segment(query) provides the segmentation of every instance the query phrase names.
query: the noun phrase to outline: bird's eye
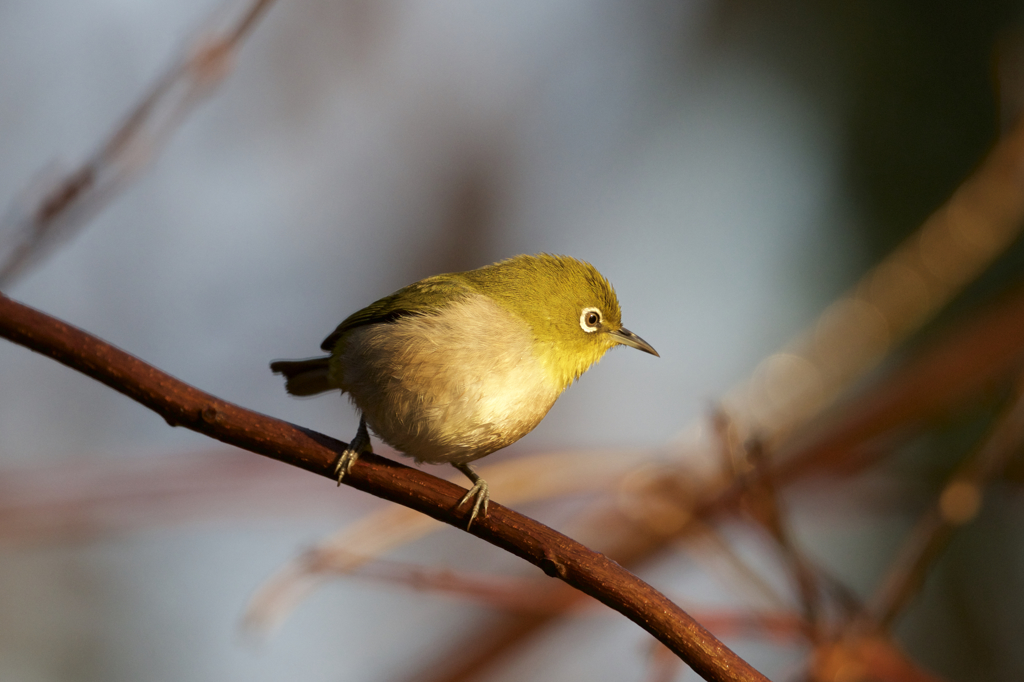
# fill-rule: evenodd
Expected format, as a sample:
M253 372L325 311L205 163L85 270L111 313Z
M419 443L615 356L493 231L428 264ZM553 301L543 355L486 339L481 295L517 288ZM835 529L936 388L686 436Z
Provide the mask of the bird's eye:
M580 325L583 330L588 333L595 332L600 324L601 320L601 313L597 308L589 307L582 310L580 321Z

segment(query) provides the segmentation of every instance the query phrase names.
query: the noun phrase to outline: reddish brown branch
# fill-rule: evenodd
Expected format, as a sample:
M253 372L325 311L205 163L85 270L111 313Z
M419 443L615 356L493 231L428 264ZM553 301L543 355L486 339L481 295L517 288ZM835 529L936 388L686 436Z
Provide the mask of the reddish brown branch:
M0 336L52 358L91 377L157 412L168 422L330 478L333 464L346 444L329 437L234 405L194 388L91 335L47 315L0 295ZM625 615L658 639L706 679L718 681L762 680L766 679L667 598L616 563L545 526L494 503L486 517L473 524L471 533L524 559ZM465 490L432 475L377 456L364 455L346 478L345 484L408 507L462 529L466 524L467 509L455 507Z

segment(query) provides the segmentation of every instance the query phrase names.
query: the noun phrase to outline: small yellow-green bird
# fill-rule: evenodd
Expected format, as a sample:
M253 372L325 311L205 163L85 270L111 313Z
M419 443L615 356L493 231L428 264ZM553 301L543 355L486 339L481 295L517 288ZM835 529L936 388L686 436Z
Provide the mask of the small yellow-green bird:
M621 325L619 304L612 285L591 265L567 256L521 255L471 271L436 275L411 284L349 316L320 345L330 356L304 360L271 362L271 371L285 375L288 393L307 397L337 388L348 394L362 415L358 431L334 469L340 484L362 452L372 452L367 426L392 447L420 462L452 464L474 484L457 506L474 499L467 529L481 511L486 515L489 498L488 485L468 464L513 443L538 426L561 393L612 347L622 344L659 356L653 347Z

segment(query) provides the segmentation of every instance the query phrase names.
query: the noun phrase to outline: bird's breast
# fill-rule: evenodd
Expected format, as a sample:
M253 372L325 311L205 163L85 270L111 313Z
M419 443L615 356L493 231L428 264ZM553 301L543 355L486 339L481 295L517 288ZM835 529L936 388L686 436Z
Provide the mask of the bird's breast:
M513 443L534 428L544 417L560 393L535 354L533 334L527 324L486 297L479 294L450 305L433 315L406 317L390 323L361 326L348 332L332 362L337 384L349 394L375 432L392 447L421 461L465 463Z

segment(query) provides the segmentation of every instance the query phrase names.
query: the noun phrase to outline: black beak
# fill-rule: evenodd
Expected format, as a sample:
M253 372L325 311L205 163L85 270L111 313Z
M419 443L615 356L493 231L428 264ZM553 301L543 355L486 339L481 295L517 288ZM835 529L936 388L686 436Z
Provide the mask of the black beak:
M649 344L635 334L624 328L609 332L610 335L617 343L632 347L651 354L659 358L660 356L657 351Z

